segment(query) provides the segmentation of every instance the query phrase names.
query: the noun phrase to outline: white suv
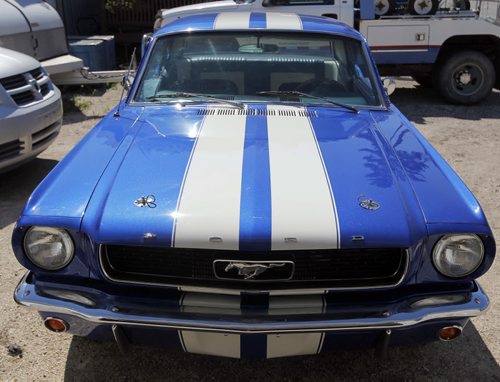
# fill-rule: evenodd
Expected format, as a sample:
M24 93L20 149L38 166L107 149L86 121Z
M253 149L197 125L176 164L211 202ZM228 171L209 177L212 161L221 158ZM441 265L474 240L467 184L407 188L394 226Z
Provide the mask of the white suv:
M60 91L54 86L45 70L38 61L26 55L0 47L0 172L4 172L33 158L47 148L56 138L61 128L63 111Z

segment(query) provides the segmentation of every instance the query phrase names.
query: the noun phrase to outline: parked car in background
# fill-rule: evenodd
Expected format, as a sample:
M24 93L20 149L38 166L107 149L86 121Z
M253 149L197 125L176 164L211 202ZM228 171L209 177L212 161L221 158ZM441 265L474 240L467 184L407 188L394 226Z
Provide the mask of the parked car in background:
M131 343L165 346L185 352L240 358L279 357L317 353L354 347L375 347L383 353L388 346L458 338L470 318L485 312L490 302L476 280L490 268L495 255L495 242L481 207L458 175L387 98L364 37L352 28L328 18L282 13L220 13L187 16L169 24L154 34L126 101L102 120L39 185L24 208L13 233L12 244L17 259L28 270L14 292L17 303L39 311L48 330L103 340L115 340L123 351Z
M45 1L41 0L0 0L0 47L11 49L30 56L38 60L50 75L72 71L83 67L82 60L69 54L64 25L57 11Z
M32 159L46 149L56 138L61 127L63 111L60 91L52 83L47 73L41 66L39 62L31 57L5 48L0 48L0 173Z

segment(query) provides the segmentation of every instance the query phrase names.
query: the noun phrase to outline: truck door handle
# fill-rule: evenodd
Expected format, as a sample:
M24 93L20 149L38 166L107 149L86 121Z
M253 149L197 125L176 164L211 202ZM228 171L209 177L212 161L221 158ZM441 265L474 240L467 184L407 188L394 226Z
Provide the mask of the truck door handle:
M416 41L425 41L426 37L426 34L424 33L417 33L415 36Z

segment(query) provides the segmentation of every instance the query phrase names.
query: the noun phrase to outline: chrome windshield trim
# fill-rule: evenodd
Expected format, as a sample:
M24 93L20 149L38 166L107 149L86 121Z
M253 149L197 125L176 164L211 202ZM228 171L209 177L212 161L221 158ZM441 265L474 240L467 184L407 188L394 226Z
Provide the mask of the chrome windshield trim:
M276 333L315 332L401 328L408 327L439 319L450 320L467 319L484 313L489 308L489 299L478 283L474 292L456 293L463 297L459 302L443 306L439 305L415 309L400 303L385 304L377 315L367 317L362 310L357 315L355 310L349 318L341 318L335 313L308 314L294 319L289 316L282 317L264 316L257 320L247 320L243 317L222 317L218 314L193 315L188 312L175 311L158 312L144 310L140 311L133 307L128 307L125 300L115 306L108 303L106 299L96 306L88 307L69 301L41 295L39 288L28 282L29 271L21 280L14 293L14 300L22 306L44 312L66 314L96 324L138 326L241 334L248 333Z
M342 107L337 107L324 103L311 103L287 101L258 101L236 100L248 106L261 105L283 106L308 107L310 108L315 107L338 110L337 109L342 110ZM154 106L170 106L175 107L180 102L176 100L171 100L168 102L142 102L131 101L127 103L127 106L135 107ZM228 106L205 100L188 100L190 101L185 103L186 99L182 99L183 108L184 107L206 105L214 106L215 105L223 108ZM361 111L388 111L390 108L383 105L372 106L368 105L354 105L348 104L354 107Z
M219 294L238 295L242 292L248 292L253 293L262 292L266 292L273 296L288 295L295 295L318 294L325 293L329 291L381 290L394 288L402 284L406 277L409 268L410 258L410 253L409 249L405 249L405 255L402 259L405 261L404 270L401 277L396 283L387 285L379 286L346 287L326 288L307 288L285 289L268 289L264 290L233 288L234 289L210 287L200 287L189 285L161 283L147 282L142 282L126 280L113 279L106 271L102 261L104 244L99 245L99 260L100 270L106 279L112 282L121 284L176 288L181 291L186 292L213 293Z

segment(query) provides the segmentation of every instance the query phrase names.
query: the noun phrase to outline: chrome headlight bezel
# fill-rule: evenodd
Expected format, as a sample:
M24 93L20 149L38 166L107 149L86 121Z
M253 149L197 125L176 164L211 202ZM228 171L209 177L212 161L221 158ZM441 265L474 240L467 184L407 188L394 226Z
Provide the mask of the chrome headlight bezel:
M452 278L463 278L468 276L475 272L483 263L485 258L485 250L483 241L477 234L464 233L462 234L450 234L442 236L435 244L432 253L432 261L434 266L441 275ZM463 248L457 248L459 244Z
M23 240L23 247L26 257L36 266L44 270L51 271L55 271L63 269L73 260L75 251L75 246L71 235L64 229L56 227L40 226L32 226L27 230ZM47 238L46 241L37 244L33 242L42 239L44 234ZM54 250L57 251L57 243L59 243L59 253L54 253Z

